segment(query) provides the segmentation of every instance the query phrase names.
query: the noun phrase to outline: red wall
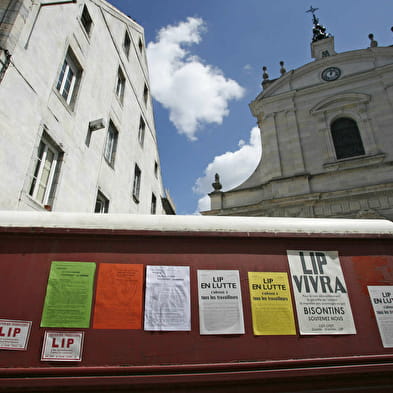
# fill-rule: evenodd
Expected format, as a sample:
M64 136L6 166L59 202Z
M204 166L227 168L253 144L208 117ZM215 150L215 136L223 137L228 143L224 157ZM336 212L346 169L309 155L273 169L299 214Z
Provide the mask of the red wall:
M359 238L274 236L261 234L169 233L96 230L9 230L0 231L0 318L24 320L33 322L27 351L0 351L0 388L30 386L27 382L23 385L22 376L35 374L35 383L43 389L43 375L81 376L90 373L97 380L110 370L114 376L120 376L119 365L126 371L126 376L141 375L146 379L139 388L152 379L143 372L167 374L173 370L191 375L202 374L199 383L205 383L213 376L204 372L209 369L219 373L225 368L230 381L236 374L250 389L253 379L273 378L276 372L284 385L283 368L289 370L285 377L294 378L306 370L309 377L318 375L318 366L328 370L320 373L329 376L328 367L339 367L330 369L330 375L344 372L344 367L358 367L359 382L366 372L376 377L393 391L393 383L387 375L393 372L393 348L383 348L367 290L367 285L393 285L393 241L389 238ZM191 267L191 290L192 330L188 332L148 332L141 330L70 329L85 332L82 363L53 363L40 361L44 330L68 330L39 328L50 266L53 260L105 263L126 263L149 265L183 265ZM337 250L348 289L357 335L317 336L253 336L247 271L289 272L286 249L323 250ZM199 333L196 269L232 269L240 271L245 327L245 335L203 336ZM123 386L118 377L111 381L112 390L117 383ZM270 374L258 375L263 365ZM173 383L183 378L172 376ZM221 387L224 378L217 377ZM252 374L248 376L242 374L244 370ZM163 383L170 383L166 380L157 378ZM165 392L164 384L159 389ZM106 386L102 379L101 387Z

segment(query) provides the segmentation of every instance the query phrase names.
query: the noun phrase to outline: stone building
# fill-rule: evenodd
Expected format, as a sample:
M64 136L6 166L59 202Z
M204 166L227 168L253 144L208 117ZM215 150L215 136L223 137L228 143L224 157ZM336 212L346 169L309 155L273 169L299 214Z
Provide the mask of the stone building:
M262 148L262 158L255 171L244 183L229 191L223 192L218 178L213 185L215 190L210 194L212 210L202 213L208 215L274 216L305 217L393 218L393 47L379 47L372 34L368 35L371 41L369 48L337 54L334 48L334 37L328 35L311 8L314 25L311 49L313 61L287 73L281 61L281 77L271 81L264 66L263 90L250 105L252 114L256 117L261 132Z
M36 2L31 0L0 0L0 13L0 210L49 210L75 212L145 213L162 214L174 211L172 203L166 198L162 183L146 57L143 27L104 0L81 0Z

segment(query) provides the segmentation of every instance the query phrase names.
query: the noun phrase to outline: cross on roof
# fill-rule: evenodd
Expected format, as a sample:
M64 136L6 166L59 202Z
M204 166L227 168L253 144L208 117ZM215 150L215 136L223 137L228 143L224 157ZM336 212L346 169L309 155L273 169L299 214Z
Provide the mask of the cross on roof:
M311 12L313 15L314 17L314 12L320 8L314 8L311 6L310 5L310 9L306 11L306 13Z
M312 13L313 19L313 23L315 26L319 23L319 19L315 16L315 11L319 9L320 8L314 8L311 6L310 5L310 9L305 12L308 13Z

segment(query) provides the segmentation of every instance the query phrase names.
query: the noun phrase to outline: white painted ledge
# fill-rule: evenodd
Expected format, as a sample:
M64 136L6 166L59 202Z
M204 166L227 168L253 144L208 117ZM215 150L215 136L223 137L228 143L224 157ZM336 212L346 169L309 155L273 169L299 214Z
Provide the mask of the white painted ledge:
M113 214L39 212L14 211L0 211L0 228L46 228L122 230L174 232L220 232L243 233L277 233L312 234L358 235L362 234L385 235L393 235L393 223L387 220L341 219L258 217L188 216Z

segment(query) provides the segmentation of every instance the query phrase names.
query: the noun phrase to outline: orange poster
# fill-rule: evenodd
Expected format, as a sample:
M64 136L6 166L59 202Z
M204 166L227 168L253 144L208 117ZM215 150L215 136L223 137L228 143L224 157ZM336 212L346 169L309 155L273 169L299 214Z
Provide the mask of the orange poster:
M113 264L101 263L99 267L94 314L93 328L100 329L141 329L142 299L143 273L143 265L123 264Z

